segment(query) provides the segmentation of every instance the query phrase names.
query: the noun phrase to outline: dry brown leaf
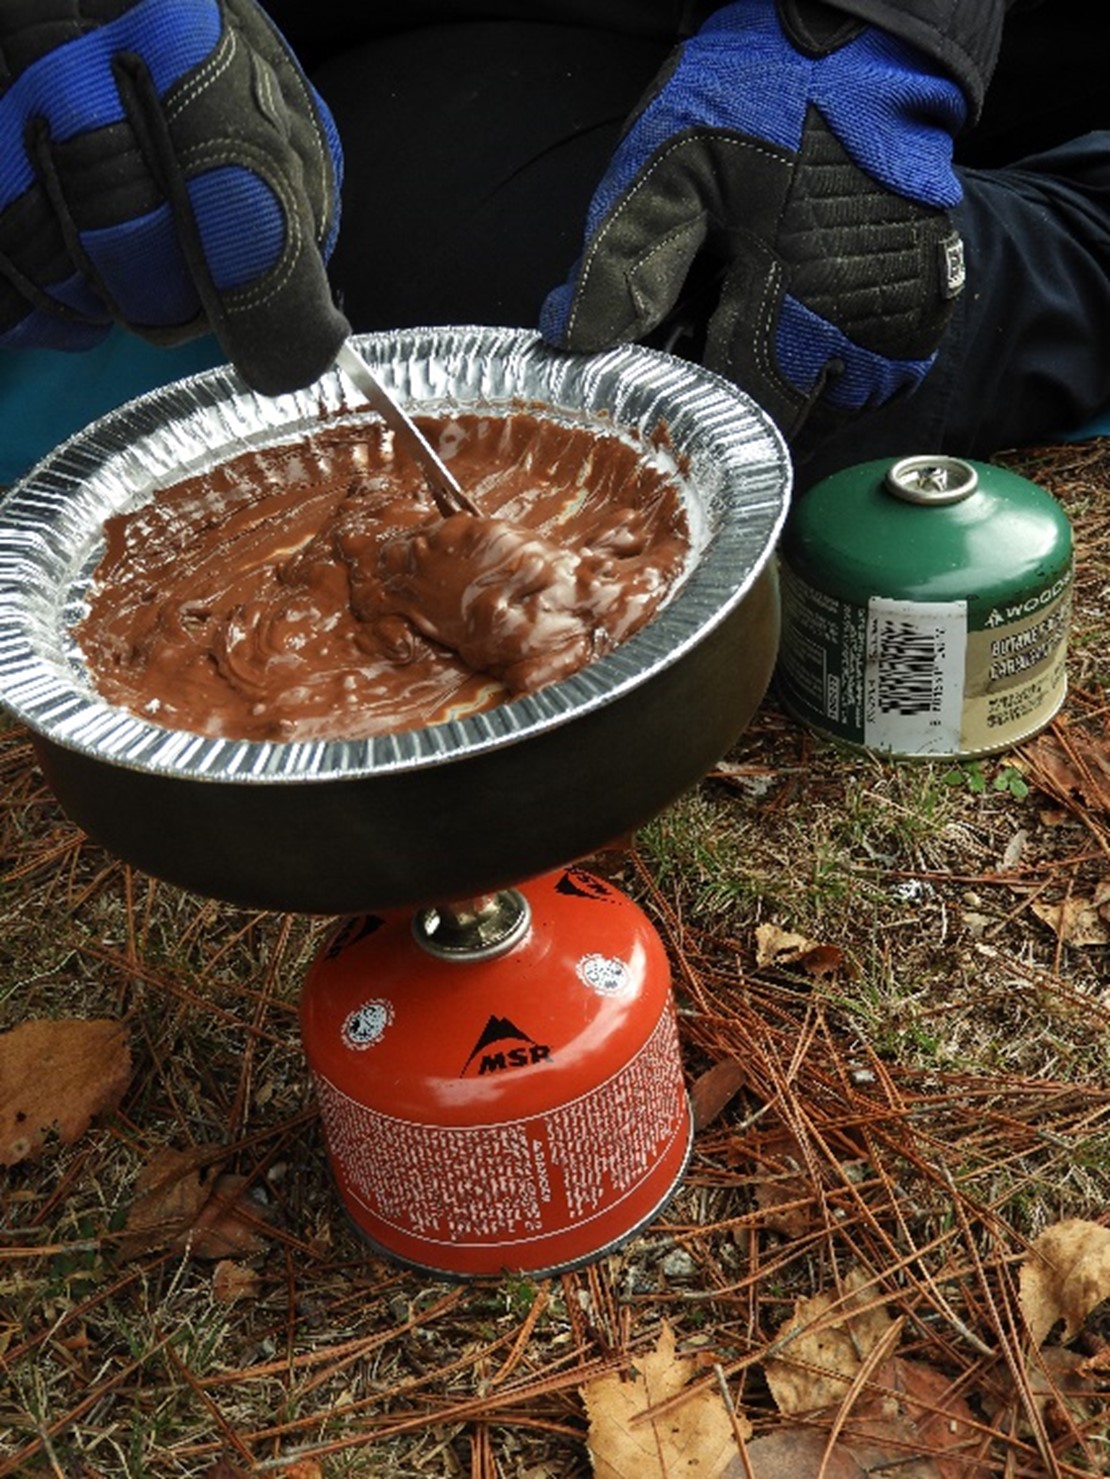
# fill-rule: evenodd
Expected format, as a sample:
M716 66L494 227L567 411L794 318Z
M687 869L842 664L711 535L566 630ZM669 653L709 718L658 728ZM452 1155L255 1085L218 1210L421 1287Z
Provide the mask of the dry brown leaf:
M1076 1425L1082 1425L1103 1408L1105 1395L1096 1376L1090 1371L1087 1361L1078 1353L1059 1347L1046 1347L1039 1351L1035 1362L1030 1363L1029 1382L1037 1406L1048 1419L1052 1408L1068 1409Z
M1082 778L1060 743L1050 731L1046 731L1025 745L1024 751L1029 773L1046 792L1068 799L1077 794L1082 784Z
M969 1457L977 1451L979 1440L975 1416L967 1402L954 1388L951 1379L932 1365L895 1356L881 1364L870 1378L863 1403L853 1411L850 1423L854 1442L863 1435L887 1447L887 1464L901 1474L898 1458L905 1455L907 1445L915 1457L928 1460L940 1479L966 1479L970 1471Z
M771 965L797 967L817 980L834 975L844 966L843 952L838 947L814 941L803 935L784 930L773 924L762 924L756 927L756 963L759 968Z
M692 1112L695 1130L701 1130L710 1124L720 1115L746 1082L747 1074L742 1065L735 1058L726 1058L715 1064L699 1076L692 1086L690 1094Z
M1074 1351L1058 1346L1047 1346L1037 1350L1028 1364L1020 1394L1007 1363L1000 1361L990 1375L987 1400L984 1405L987 1416L996 1428L1012 1430L1028 1438L1033 1432L1023 1397L1028 1390L1046 1425L1059 1435L1063 1431L1080 1429L1106 1408L1105 1373L1091 1368L1090 1361Z
M1104 1300L1110 1298L1110 1228L1082 1219L1068 1219L1046 1229L1033 1243L1020 1271L1019 1294L1022 1311L1034 1345L1039 1348L1058 1321L1064 1322L1061 1344L1071 1340L1082 1326L1088 1314Z
M793 963L802 955L816 947L816 943L803 935L782 929L775 924L759 924L755 929L756 943L756 964L760 967L775 964Z
M896 1474L902 1479L969 1479L978 1445L974 1414L943 1373L926 1364L895 1357L883 1362L873 1373L847 1415L822 1467L830 1435L820 1428L790 1424L746 1446L753 1479L783 1479L822 1473L830 1479L862 1479L863 1475ZM741 1479L745 1472L734 1465L727 1479ZM847 1387L842 1387L838 1407L847 1394ZM829 1411L829 1424L839 1414Z
M778 1409L790 1416L838 1407L867 1356L888 1335L894 1322L881 1305L868 1308L874 1298L874 1291L863 1292L868 1277L861 1271L853 1271L843 1281L844 1294L823 1293L796 1301L794 1314L777 1331L775 1346L783 1348L781 1353L764 1362L764 1372Z
M40 1156L48 1134L54 1130L63 1144L74 1143L87 1129L94 1118L118 1107L131 1079L131 1056L124 1024L110 1019L32 1020L0 1035L0 1166L10 1166Z
M1110 1379L1110 1346L1104 1345L1088 1357L1083 1359L1080 1368L1081 1373L1085 1376L1104 1382Z
M1110 754L1103 739L1086 735L1084 731L1068 726L1067 730L1068 744L1064 744L1051 728L1024 748L1028 773L1042 789L1065 800L1077 798L1093 810L1110 810Z
M264 1251L267 1245L259 1226L265 1209L250 1196L248 1178L235 1175L221 1175L216 1181L211 1198L205 1205L191 1230L178 1240L177 1245L187 1249L194 1257L207 1260L248 1256Z
M676 1354L673 1329L664 1321L655 1351L635 1359L634 1374L628 1380L615 1373L597 1379L580 1388L590 1422L587 1441L593 1464L594 1479L675 1479L681 1475L696 1475L700 1479L720 1479L738 1452L733 1422L718 1392L706 1387L659 1417L643 1418L643 1413L681 1392L696 1369L696 1361ZM736 1417L744 1437L751 1435L744 1418Z
M826 1479L873 1479L879 1475L897 1475L899 1479L942 1479L942 1471L933 1460L925 1458L907 1459L905 1448L898 1444L883 1446L841 1437L826 1458L827 1433L806 1426L790 1425L758 1438L747 1446L748 1469L743 1468L741 1460L736 1460L722 1479L771 1479L807 1479L819 1473Z
M1034 902L1031 907L1033 913L1053 930L1063 943L1078 946L1104 945L1110 942L1110 929L1101 916L1100 903L1095 900L1072 896L1056 904Z
M212 1285L212 1295L217 1302L229 1304L241 1299L255 1299L261 1290L261 1278L257 1271L227 1258L217 1262L213 1272Z
M815 1207L812 1185L799 1175L787 1175L782 1177L762 1179L755 1185L756 1204L764 1214L762 1221L766 1228L792 1239L806 1235L811 1229Z
M119 1247L120 1258L127 1259L170 1246L192 1227L212 1192L220 1168L212 1160L211 1149L198 1148L182 1151L167 1147L156 1152L141 1169L136 1184L138 1195L129 1212Z
M837 975L844 967L844 954L840 948L832 945L816 945L811 949L804 952L798 957L796 964L808 975L815 979L820 980Z
M164 1147L151 1158L136 1180L139 1194L130 1211L119 1246L119 1257L125 1260L168 1248L178 1248L204 1260L243 1256L261 1251L267 1246L256 1227L260 1209L244 1199L245 1178L222 1175L211 1148L197 1147L184 1151Z

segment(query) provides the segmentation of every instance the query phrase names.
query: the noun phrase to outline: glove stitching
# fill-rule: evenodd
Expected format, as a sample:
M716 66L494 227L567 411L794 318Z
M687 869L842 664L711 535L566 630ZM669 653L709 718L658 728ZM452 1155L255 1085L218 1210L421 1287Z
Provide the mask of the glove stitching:
M320 124L316 98L300 66L295 63L289 66L283 38L268 16L263 15L262 19L266 21L278 45L285 74L295 85L300 95L301 104L300 109L304 116L312 121L312 136L319 163L326 178L330 172L330 154L327 146L325 133Z
M200 93L214 85L233 63L239 44L239 39L233 27L229 24L219 45L212 55L194 75L166 111L167 120L172 123L196 100ZM292 68L292 76L300 94L302 106L313 123L311 135L318 163L322 167L326 165L325 141L321 130L316 122L316 110L310 93L297 68Z
M294 67L292 71L292 78L299 90L301 101L301 110L307 118L312 120L312 138L319 165L326 179L330 171L330 160L323 130L319 123L316 103L298 68Z
M752 347L757 366L762 374L775 385L784 397L794 402L796 411L798 395L797 388L783 378L771 353L773 333L773 303L782 285L783 273L776 263L764 280L757 312L758 331L753 335ZM728 309L720 320L723 341L730 345L740 313L740 305L736 304ZM786 436L788 428L782 428Z
M264 113L272 116L278 113L278 102L280 98L280 88L277 84L272 68L268 68L264 71L255 75L255 84L260 95L260 103Z
M220 295L226 313L250 311L269 302L280 295L293 273L304 246L304 237L292 194L282 177L272 175L267 168L270 161L259 152L252 161L240 141L209 141L182 154L182 164L187 174L199 172L207 167L226 165L241 165L245 159L258 166L257 172L276 193L282 206L287 230L287 242L276 277L272 272L257 284L236 289L229 295Z
M770 351L773 327L772 297L777 294L781 286L781 273L777 271L768 275L764 283L759 306L759 320L762 331L755 336L755 355L763 373L777 385L782 392L787 392L787 385L780 373ZM738 315L738 308L732 315L734 323Z
M168 119L174 119L193 101L200 92L213 85L232 63L239 44L238 36L234 28L229 24L219 46L192 78L167 112ZM298 69L294 67L288 70L300 94L301 102L307 117L313 120L312 137L316 153L321 163L325 161L325 150L322 132L315 122L316 110L312 97Z
M690 145L700 145L707 141L727 145L759 154L788 168L794 168L794 162L785 160L777 152L753 142L727 133L701 132L673 142L654 160L626 194L599 232L586 254L580 275L579 288L570 312L564 335L569 339L573 334L587 280L595 259L607 235L623 212L631 205L637 195L648 183L655 172L664 165L673 153Z
M679 239L686 234L687 226L677 226L655 243L650 250L636 259L625 275L627 282L629 274L650 263L654 256L668 248L672 242ZM702 212L703 217L709 212Z
M167 122L172 122L193 102L200 93L212 86L231 65L237 48L237 38L229 28L225 33L216 49L184 86L182 91L166 109Z

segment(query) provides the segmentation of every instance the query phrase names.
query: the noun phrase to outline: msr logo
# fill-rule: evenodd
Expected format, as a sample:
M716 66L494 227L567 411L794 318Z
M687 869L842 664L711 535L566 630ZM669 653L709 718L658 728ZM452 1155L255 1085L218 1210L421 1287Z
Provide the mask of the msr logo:
M509 1019L491 1015L463 1068L461 1076L466 1076L468 1072L476 1072L477 1076L531 1066L551 1058L550 1046L540 1044L514 1025Z
M556 892L567 896L609 901L613 901L613 890L602 880L580 868L571 867L566 869L555 886Z
M342 922L327 944L325 952L326 959L334 959L343 952L382 927L385 922L382 918L372 915L351 916Z

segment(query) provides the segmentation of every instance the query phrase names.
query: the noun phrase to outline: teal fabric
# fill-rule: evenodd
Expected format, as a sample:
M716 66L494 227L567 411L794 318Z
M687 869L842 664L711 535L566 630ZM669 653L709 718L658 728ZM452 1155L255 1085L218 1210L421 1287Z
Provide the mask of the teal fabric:
M1104 436L1110 436L1110 411L1096 418L1092 422L1077 430L1063 434L1059 440L1070 442L1077 442Z
M171 348L156 347L121 329L114 329L96 348L78 352L0 349L0 486L11 485L60 442L125 401L168 382L226 361L213 335Z

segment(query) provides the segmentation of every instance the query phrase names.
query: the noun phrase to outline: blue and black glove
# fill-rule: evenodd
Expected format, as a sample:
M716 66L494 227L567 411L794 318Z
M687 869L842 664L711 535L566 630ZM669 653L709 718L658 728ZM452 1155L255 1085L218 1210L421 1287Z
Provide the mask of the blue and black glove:
M814 0L738 0L721 8L674 56L629 124L589 208L583 253L568 283L549 294L541 316L541 332L554 345L585 352L644 338L694 312L706 323L699 357L748 392L791 438L801 430L824 432L915 387L929 370L963 281L963 248L948 213L962 194L952 167L953 139L967 112L963 93L910 45Z
M330 364L349 327L333 302L324 267L338 228L341 156L334 124L277 29L252 0L27 0L0 6L0 346L79 349L95 344L115 322L154 342L175 343L213 329L228 357L256 389L274 394L308 384Z

